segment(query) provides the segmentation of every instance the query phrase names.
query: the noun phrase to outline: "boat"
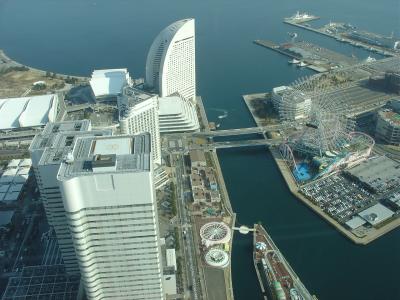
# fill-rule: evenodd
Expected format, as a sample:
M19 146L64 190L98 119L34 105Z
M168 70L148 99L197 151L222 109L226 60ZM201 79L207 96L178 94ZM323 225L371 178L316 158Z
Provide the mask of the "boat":
M265 299L282 300L312 300L317 298L311 295L294 272L263 226L259 224L254 224L253 247L253 260L259 283Z
M313 20L319 19L319 17L317 16L307 14L309 13L303 12L305 13L301 13L298 11L297 10L296 14L288 18L285 18L285 21L288 21L296 23L301 23Z
M296 64L300 63L300 61L293 58L293 59L288 61L289 64Z
M302 61L297 65L300 67L304 67L308 65Z
M372 62L376 61L376 59L370 56L368 56L365 60L365 62Z

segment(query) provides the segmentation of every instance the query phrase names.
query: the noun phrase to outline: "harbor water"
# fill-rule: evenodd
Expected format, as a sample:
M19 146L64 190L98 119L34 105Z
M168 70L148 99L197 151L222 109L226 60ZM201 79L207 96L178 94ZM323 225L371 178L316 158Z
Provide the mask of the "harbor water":
M314 74L309 70L287 64L288 58L252 43L256 39L266 39L279 43L291 41L288 32L298 32L298 38L315 43L335 51L365 59L370 55L367 51L309 32L282 23L283 18L292 15L298 10L322 17L314 24L322 24L332 21L348 22L362 29L388 35L400 35L400 0L369 1L327 0L323 1L303 0L283 0L279 1L253 0L244 1L234 0L149 0L145 1L113 0L0 0L0 46L9 56L22 63L54 72L87 76L95 69L128 67L132 77L143 77L147 51L158 32L177 19L192 17L196 18L196 51L198 92L203 98L210 121L220 123L220 129L253 126L255 125L240 95L268 91L276 86L290 83L299 78ZM273 239L308 289L323 300L373 300L400 299L399 271L400 267L400 229L395 230L367 246L354 245L290 194L271 156L264 148L255 149L225 150L218 153L231 201L239 223L249 225L260 221L269 232ZM252 261L251 237L235 234L232 258L234 293L237 300L262 299Z

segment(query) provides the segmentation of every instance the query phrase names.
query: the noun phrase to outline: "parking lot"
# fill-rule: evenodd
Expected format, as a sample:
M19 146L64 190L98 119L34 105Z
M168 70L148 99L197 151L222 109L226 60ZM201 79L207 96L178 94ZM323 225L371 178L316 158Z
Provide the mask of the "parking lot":
M301 189L302 193L306 195L310 199L327 213L340 222L343 223L349 219L352 215L377 202L374 196L359 184L351 181L341 175L333 175L309 184L305 186Z

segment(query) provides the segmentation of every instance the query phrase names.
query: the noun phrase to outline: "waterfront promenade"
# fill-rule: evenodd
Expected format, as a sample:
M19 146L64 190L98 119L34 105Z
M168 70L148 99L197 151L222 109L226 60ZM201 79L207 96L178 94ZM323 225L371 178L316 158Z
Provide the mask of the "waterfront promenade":
M220 189L221 197L221 202L224 210L231 218L231 227L235 226L236 215L233 211L224 179L216 151L211 151L212 162L215 169L218 183ZM233 300L234 298L232 279L232 270L231 263L228 267L223 270L217 270L209 268L204 268L204 274L206 278L208 274L212 278L223 276L222 282L224 282L225 294L227 300ZM200 116L200 120L205 132L210 132L209 125L207 117L201 97L197 97L197 102L199 109ZM213 296L220 295L217 290L223 287L218 287L213 284L212 287L214 291L207 287L211 282L206 280L204 277L204 282L206 283L206 287L208 299L212 299L219 300L219 299ZM230 262L232 257L233 237L234 232L232 229L232 236L229 243L230 250L229 252L229 256ZM221 282L221 278L219 281Z

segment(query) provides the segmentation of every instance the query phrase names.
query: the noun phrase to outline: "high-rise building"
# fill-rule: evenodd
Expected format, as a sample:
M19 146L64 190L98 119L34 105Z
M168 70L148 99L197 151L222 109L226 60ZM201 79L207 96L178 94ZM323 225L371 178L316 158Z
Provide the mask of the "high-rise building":
M67 222L58 182L56 178L60 165L67 157L75 142L77 137L91 135L111 135L111 131L90 131L91 127L90 121L85 120L54 123L48 123L41 134L36 135L31 144L30 149L33 170L35 175L42 202L44 206L47 218L49 224L55 231L60 251L68 274L73 275L79 274L79 268Z
M68 222L79 264L82 280L88 299L117 299L121 300L150 299L163 299L162 272L155 191L153 180L153 165L151 155L151 143L149 133L132 136L93 137L84 137L77 140L68 160L61 164L58 176Z
M184 98L195 103L196 99L196 85L195 62L195 24L194 19L184 19L173 23L160 32L154 41L147 56L146 67L146 85L158 92L161 97L165 97L178 92Z
M160 135L158 113L158 96L152 94L146 93L141 90L131 87L124 88L122 96L118 98L119 117L121 133L126 134L136 134L150 132L153 161L157 164L161 164L161 154Z

